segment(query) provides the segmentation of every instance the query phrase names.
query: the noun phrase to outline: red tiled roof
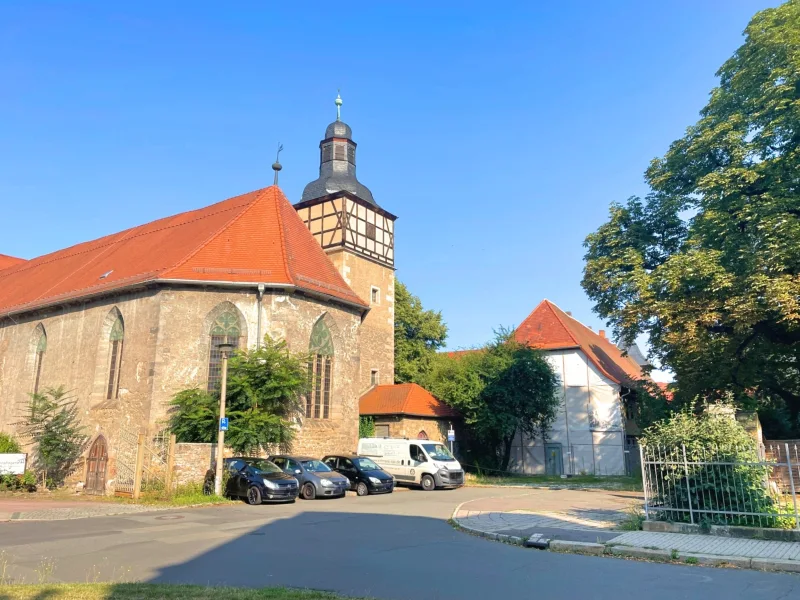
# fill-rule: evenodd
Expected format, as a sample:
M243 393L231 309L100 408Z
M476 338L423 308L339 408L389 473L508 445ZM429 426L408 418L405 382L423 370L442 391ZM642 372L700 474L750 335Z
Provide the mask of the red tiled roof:
M15 265L25 262L25 259L10 256L2 254L0 254L0 271Z
M641 367L608 339L587 327L563 311L550 301L544 299L515 331L515 340L545 350L580 348L588 358L603 374L616 383L628 383L643 377Z
M360 398L360 415L378 415L399 414L428 417L459 417L459 412L438 400L426 390L417 384L407 383L408 384L379 385L372 388Z
M208 282L259 283L285 285L323 294L364 307L369 306L351 290L278 187L271 186L197 210L176 215L10 266L0 272L0 315L32 309L42 306L106 292L143 282L172 280Z

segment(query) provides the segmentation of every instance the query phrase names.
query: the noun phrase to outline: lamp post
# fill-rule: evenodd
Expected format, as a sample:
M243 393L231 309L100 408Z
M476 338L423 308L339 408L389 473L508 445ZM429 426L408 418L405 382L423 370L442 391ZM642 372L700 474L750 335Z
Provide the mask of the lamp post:
M216 462L214 489L215 496L222 496L222 478L225 432L221 427L222 420L225 416L226 404L227 372L228 360L229 352L235 348L234 344L228 343L222 343L217 346L222 355L220 398L220 410L218 428L218 436Z

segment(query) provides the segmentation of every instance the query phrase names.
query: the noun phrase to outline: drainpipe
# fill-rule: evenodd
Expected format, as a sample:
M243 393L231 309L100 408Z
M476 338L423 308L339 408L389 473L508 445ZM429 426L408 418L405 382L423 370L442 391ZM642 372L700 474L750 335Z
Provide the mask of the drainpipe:
M257 333L256 348L260 350L262 338L262 300L265 289L265 283L259 283L257 289Z

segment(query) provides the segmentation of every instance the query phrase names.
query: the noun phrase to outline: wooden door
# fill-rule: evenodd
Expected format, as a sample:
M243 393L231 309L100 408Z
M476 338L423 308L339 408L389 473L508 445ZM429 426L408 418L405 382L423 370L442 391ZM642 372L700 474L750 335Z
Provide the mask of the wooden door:
M106 442L104 436L99 436L95 441L92 446L87 459L87 466L85 488L86 494L105 495L106 478L106 474L108 459Z

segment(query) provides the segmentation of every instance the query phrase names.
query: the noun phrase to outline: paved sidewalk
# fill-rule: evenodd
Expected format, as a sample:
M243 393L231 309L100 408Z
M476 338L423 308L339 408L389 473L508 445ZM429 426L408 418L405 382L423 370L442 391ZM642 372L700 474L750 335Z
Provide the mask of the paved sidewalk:
M86 518L91 517L139 513L166 509L162 506L138 505L110 502L42 500L8 499L0 499L0 521L35 520L44 520L48 521Z
M800 543L733 538L705 535L634 531L622 533L618 528L627 515L625 510L636 497L619 497L608 493L582 496L566 495L562 492L557 496L524 495L520 497L499 499L489 498L465 502L454 511L453 519L458 527L476 535L514 544L561 551L600 555L613 555L694 564L734 566L764 570L800 572ZM552 510L554 501L562 504L559 510Z

